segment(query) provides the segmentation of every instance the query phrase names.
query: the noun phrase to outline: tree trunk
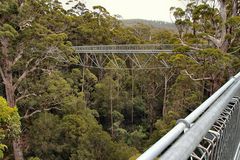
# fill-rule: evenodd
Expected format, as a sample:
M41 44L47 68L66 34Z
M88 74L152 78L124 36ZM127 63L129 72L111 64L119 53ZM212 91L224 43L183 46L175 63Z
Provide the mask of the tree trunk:
M5 85L5 89L7 100L8 103L10 107L12 107L16 106L15 94L15 90L13 85L12 84L12 75L10 74L5 77L9 77L5 79L8 81ZM13 139L13 144L14 156L15 160L24 160L22 151L21 146L21 141L20 137L18 138L14 140Z
M237 16L238 14L238 2L239 4L238 0L232 0L233 7L232 8L232 16Z
M150 101L149 115L150 129L151 130L149 131L151 135L153 132L153 120L154 122L153 117L153 107Z
M133 102L134 98L134 80L133 73L133 69L131 69L132 75L132 92L131 99L132 103L131 108L131 122L133 125L134 121L134 100Z
M3 64L0 64L3 71L2 76L5 87L5 91L8 104L10 107L14 107L16 106L15 91L16 90L13 84L13 80L12 63L10 59L9 61L8 51L8 47L9 43L7 39L1 41L2 46L1 49L3 57L2 56L3 61L1 63ZM21 148L20 142L20 138L16 138L18 139L13 140L13 144L14 156L15 160L24 160L23 155Z
M21 139L19 138L13 141L14 156L15 160L24 160L22 151L21 146Z
M168 78L166 75L164 78L164 93L163 106L162 113L162 117L164 117L166 110L166 106L167 96L167 92L168 82Z
M111 127L111 135L113 138L114 134L114 129L113 126L114 128L113 123L113 103L112 90L112 84L110 81L110 113Z
M103 65L104 62L103 57L100 53L98 56L99 56L99 60L100 68L98 73L98 77L99 81L103 79L104 75L104 68L103 70L104 66L103 68L104 64Z
M7 101L10 107L14 107L16 105L15 98L14 94L15 90L12 83L12 75L8 75L6 76L5 89Z
M85 89L84 91L85 79L85 67L83 67L82 70L82 80L83 78L82 87L82 91L84 94Z
M229 44L228 40L225 40L225 41L220 48L221 51L225 53L227 53L227 52L229 48Z

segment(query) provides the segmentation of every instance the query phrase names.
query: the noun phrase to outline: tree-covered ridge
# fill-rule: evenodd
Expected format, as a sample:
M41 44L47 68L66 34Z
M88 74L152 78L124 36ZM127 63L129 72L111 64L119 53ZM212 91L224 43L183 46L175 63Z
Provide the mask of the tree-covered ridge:
M74 1L75 5L68 11L64 10L59 2L55 0L0 0L0 93L7 101L0 97L0 135L0 151L0 156L4 154L4 159L55 160L82 159L111 160L136 159L136 157L173 127L178 119L183 117L192 111L203 101L212 94L231 76L239 69L239 47L238 18L239 14L238 1L227 2L218 0L218 4L224 4L227 15L226 23L221 20L220 9L217 5L214 9L212 2L191 1L185 10L178 8L171 8L176 19L177 33L164 29L154 29L150 26L142 24L126 27L117 18L113 16L102 6L95 6L93 11L87 9L84 4L78 1ZM121 56L107 61L105 67L112 68L111 70L82 67L77 63L81 60L91 63L85 56L75 54L72 45L130 44L139 44L142 43L183 44L175 49L173 54L162 53L157 55L157 59L152 65L163 62L170 67L152 70L136 70ZM117 61L130 69L120 69L115 67L111 61ZM219 40L222 45L216 45L207 35ZM227 32L224 38L222 35L224 26ZM146 61L144 54L139 60ZM233 11L232 8L237 8L237 12ZM6 131L6 127L11 129ZM97 57L101 60L101 56Z
M161 29L169 29L175 31L176 29L175 24L173 23L161 21L148 20L140 19L122 19L124 20L120 20L122 21L124 25L129 26L133 26L139 24L144 24L150 26L154 28Z

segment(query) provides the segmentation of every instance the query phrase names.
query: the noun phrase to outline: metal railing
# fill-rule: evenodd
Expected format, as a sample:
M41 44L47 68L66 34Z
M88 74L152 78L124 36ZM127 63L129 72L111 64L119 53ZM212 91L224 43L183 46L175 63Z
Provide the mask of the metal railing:
M172 52L173 49L177 47L180 47L181 45L163 44L127 44L125 45L98 45L80 46L74 46L73 48L75 49L76 53L124 53L122 54L127 53L151 53L168 52L166 53Z
M160 156L160 160L188 160L186 159L197 160L231 160L235 153L237 149L239 142L240 138L239 99L234 97L239 95L240 91L240 71L236 76L232 77L229 81L208 99L189 115L184 119L178 121L177 125L171 130L162 138L152 146L136 160L151 160L155 158ZM187 130L184 134L184 132L187 128Z
M177 48L183 46L180 44L121 44L119 45L95 45L77 46L73 46L73 49L74 47L76 53L115 53L119 54L134 53L140 53L154 54L162 52L170 53L174 52L172 51ZM208 48L209 46L210 45L202 44L193 44L192 47L197 48Z
M204 137L200 143L191 155L189 159L192 160L234 160L235 155L237 150L240 138L240 133L239 135L240 129L240 111L239 106L240 108L240 102L238 97L236 97L232 99L232 100L226 107L212 127Z

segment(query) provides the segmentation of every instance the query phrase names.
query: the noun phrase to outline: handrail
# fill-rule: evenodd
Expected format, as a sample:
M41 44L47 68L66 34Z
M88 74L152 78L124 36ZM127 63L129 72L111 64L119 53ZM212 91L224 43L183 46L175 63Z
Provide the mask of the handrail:
M145 152L139 157L138 156L137 160L151 160L155 158L161 154L164 150L178 138L179 138L179 135L183 133L184 129L186 129L187 128L187 124L190 125L200 117L216 100L225 92L236 82L239 81L240 76L240 72L235 76L233 77L224 85L216 92L209 98L204 102L196 109L183 120L181 121L171 130L163 137L153 145Z
M178 44L121 44L119 45L95 45L77 46L73 46L74 50L75 48L76 53L118 53L116 54L121 53L125 54L128 53L141 53L139 54L146 53L152 53L156 54L161 52L172 53L174 49L183 45ZM208 46L209 45L194 44L196 45L191 45L195 47L207 48Z

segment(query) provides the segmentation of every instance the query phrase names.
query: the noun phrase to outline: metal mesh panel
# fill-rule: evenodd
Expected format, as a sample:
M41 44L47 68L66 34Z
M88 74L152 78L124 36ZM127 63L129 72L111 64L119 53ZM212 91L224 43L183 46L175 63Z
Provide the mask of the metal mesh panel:
M193 153L191 155L189 159L190 160L233 160L236 151L240 140L240 119L239 98L236 97L232 99L232 100L227 106L209 131L205 136Z

